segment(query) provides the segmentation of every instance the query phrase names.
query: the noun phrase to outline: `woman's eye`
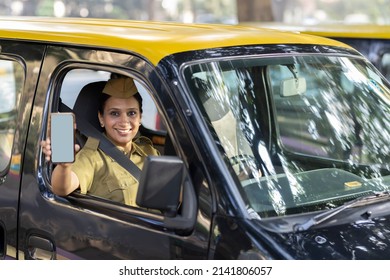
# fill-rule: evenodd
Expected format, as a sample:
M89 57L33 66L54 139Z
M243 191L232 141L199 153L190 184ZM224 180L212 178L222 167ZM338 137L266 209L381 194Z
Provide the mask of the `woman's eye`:
M109 115L113 116L117 116L120 114L117 112L113 111L109 113L111 114Z
M138 113L135 111L130 111L126 114L129 116L134 116Z

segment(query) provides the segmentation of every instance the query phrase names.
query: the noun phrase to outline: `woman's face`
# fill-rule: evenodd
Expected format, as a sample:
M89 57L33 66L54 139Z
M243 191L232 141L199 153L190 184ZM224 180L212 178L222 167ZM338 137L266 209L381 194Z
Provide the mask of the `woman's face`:
M121 147L126 148L130 146L132 140L138 132L141 121L141 113L140 109L139 104L135 97L132 97L124 99L115 97L109 97L105 103L103 109L104 111L102 116L99 112L98 116L101 123L105 129L108 138L116 145Z

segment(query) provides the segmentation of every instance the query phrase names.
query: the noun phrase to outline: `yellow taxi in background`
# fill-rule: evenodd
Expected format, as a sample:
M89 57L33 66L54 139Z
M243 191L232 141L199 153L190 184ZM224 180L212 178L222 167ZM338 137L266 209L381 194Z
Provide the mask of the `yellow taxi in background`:
M255 27L96 19L18 18L0 18L0 259L129 259L133 260L192 259L390 259L390 119L383 116L390 116L390 84L368 60L353 48L341 42L322 37ZM76 140L83 147L83 139L93 137L93 148L106 153L122 177L132 176L138 182L136 206L76 190L65 197L52 193L51 173L55 164L44 157L39 143L53 132L50 125L52 113L70 113L75 115L77 126ZM109 78L132 77L142 98L142 119L139 134L150 139L162 155L147 158L142 169L135 173L129 158L105 137L97 117L99 96ZM120 179L114 184L102 177L108 194L125 190ZM164 128L155 125L156 111ZM269 272L262 269L252 271L259 276ZM109 114L117 115L115 107Z
M260 22L256 23L241 23L244 25L256 26L303 33L326 37L341 41L350 45L359 51L371 61L382 73L386 78L390 80L390 25L360 24L330 24L300 25L277 22Z

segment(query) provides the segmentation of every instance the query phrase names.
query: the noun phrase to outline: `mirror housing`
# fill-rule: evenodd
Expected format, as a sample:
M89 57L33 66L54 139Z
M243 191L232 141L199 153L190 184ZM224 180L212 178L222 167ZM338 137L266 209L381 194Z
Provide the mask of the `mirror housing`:
M149 156L145 161L141 174L136 201L137 205L152 210L158 210L162 212L163 216L154 214L151 216L150 211L140 211L136 209L130 211L136 211L137 215L146 219L153 219L153 216L158 216L156 221L163 224L165 228L173 230L180 234L189 234L195 226L197 219L197 196L194 188L186 170L187 170L182 160L175 156ZM111 211L123 213L129 207L119 206L110 202L105 199L97 197L90 199L90 195L80 194L80 192L74 192L66 198L79 207L86 207L101 212L104 208L112 214Z
M182 189L184 178L184 164L182 160L175 156L148 156L145 161L143 169L142 169L136 201L138 206L146 208L159 210L164 213L165 216L172 217L176 216L180 202Z

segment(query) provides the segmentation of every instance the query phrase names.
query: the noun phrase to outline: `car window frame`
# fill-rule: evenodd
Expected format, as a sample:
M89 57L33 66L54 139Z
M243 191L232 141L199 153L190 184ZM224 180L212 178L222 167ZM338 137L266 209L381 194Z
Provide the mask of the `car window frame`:
M11 137L9 140L8 150L4 151L5 157L1 156L0 159L0 176L3 177L11 171L20 169L20 163L15 162L15 151L19 156L19 160L20 162L21 152L23 151L17 151L19 147L15 147L15 142L17 135L18 131L17 127L18 123L18 117L20 112L21 100L23 93L24 89L24 85L26 81L26 74L24 62L19 59L15 57L10 55L0 54L0 62L8 62L12 63L13 68L21 68L19 69L12 69L12 77L14 84L13 84L15 92L14 93L14 105L11 111L1 112L1 115L6 114L12 113L12 120L6 115L6 119L5 121L8 125L12 125L12 127L7 126L9 127L5 130L9 131L12 128L13 132L8 132L6 138ZM22 74L21 81L16 81L17 77L15 75L15 70ZM7 75L11 74L2 71L0 76L0 80L3 74ZM3 81L0 85L4 86ZM5 146L3 142L2 148ZM20 83L19 88L17 83ZM9 123L13 121L13 124Z
M79 189L65 197L56 196L52 193L50 185L50 174L53 168L52 164L42 160L43 166L46 189L44 195L50 197L59 202L76 207L82 207L94 211L101 214L105 214L112 217L127 219L130 213L133 217L152 219L157 227L163 227L163 221L164 215L155 211L130 206L104 198L88 194L81 194ZM129 70L125 71L124 70L114 66L108 66L97 63L69 63L66 65L59 65L54 71L50 81L52 89L48 98L48 106L46 114L55 111L59 111L61 92L64 80L64 79L69 72L75 69L87 69L99 71L105 71L121 75L129 76L137 80L142 87L144 87L145 91L152 95L152 91L145 81L140 76L135 74ZM42 125L43 139L45 138L48 130L48 116ZM165 133L160 131L154 131L158 134ZM155 99L151 98L155 105L157 107ZM88 84L88 81L83 84Z

